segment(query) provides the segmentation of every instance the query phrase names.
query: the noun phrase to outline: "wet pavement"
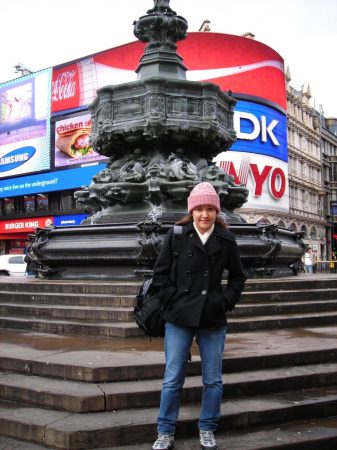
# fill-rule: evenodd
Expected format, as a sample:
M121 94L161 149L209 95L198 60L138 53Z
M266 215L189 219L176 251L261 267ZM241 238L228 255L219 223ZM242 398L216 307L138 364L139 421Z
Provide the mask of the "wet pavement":
M164 362L163 343L163 338L131 338L127 339L77 336L63 336L22 331L0 330L0 357L8 356L29 359L37 359L41 360L48 357L49 361L55 360L60 361L69 359L74 364L78 363L92 367L125 364L128 360L131 365L144 363L144 358L150 363ZM264 354L263 355L297 351L306 348L324 349L328 347L336 348L337 336L337 324L336 326L314 327L259 331L228 334L226 341L225 359L240 356L244 357ZM198 359L198 350L195 342L192 347L192 356Z

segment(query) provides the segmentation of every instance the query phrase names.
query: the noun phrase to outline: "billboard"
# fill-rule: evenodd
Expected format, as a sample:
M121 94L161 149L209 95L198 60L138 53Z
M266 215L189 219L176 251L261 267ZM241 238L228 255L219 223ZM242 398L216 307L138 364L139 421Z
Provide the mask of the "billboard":
M242 208L271 209L285 212L289 210L288 162L286 116L280 112L263 104L250 101L238 101L234 113L234 127L237 134L237 140L229 151L218 154L214 160L216 164L224 169L234 177L234 182L245 186L249 191L248 201Z
M90 163L98 161L108 161L108 158L95 152L89 141L89 136L91 132L92 121L90 113L87 113L61 119L57 118L55 122L55 126L53 135L54 159L54 166L56 169L62 167L77 167L86 166Z
M248 202L243 207L248 208L274 209L287 212L289 206L287 133L286 116L286 95L283 59L276 51L257 41L240 36L207 32L188 33L188 38L178 43L178 52L182 57L187 68L186 79L197 81L209 81L217 84L223 91L231 90L234 96L239 100L235 108L234 119L234 127L237 133L237 141L228 152L221 152L215 159L216 163L233 175L236 183L244 184L250 191ZM106 85L118 84L136 80L135 70L143 53L145 44L137 41L102 52L53 70L52 111L58 113L67 109L83 108L95 98L97 89Z
M85 220L88 216L88 214L71 214L73 215L69 215L55 216L54 219L53 224L56 226L76 226L81 224L83 220Z
M178 52L182 57L187 68L187 79L197 81L210 81L216 84L223 90L230 90L235 94L243 94L262 98L286 110L286 98L284 76L284 65L282 57L275 51L266 45L254 40L239 36L207 32L188 33L187 39L178 42ZM143 53L145 44L137 41L104 51L70 64L54 68L52 80L52 112L74 109L90 104L96 96L96 89L108 85L114 85L137 80L135 70Z
M11 177L19 175L43 171L50 169L50 109L51 69L47 69L0 85L0 178Z
M24 218L8 220L0 221L0 233L15 233L32 232L36 230L36 228L42 228L50 226L53 224L53 217L44 217Z
M105 168L107 164L100 164L95 162L86 167L62 170L23 177L17 177L13 179L0 180L0 198L4 198L17 196L28 195L38 193L45 193L77 188L90 184L92 177Z
M0 85L1 102L0 123L0 197L8 197L76 188L89 184L92 177L105 166L106 158L95 153L88 142L91 125L91 119L86 107L96 98L96 90L101 87L136 80L135 70L143 53L146 44L136 41L86 57L74 62L53 68L52 72L43 71ZM187 68L187 80L214 82L223 90L231 90L238 100L234 116L234 125L238 139L229 152L221 152L216 158L216 162L232 174L237 183L244 184L250 191L249 201L244 208L274 208L285 211L288 207L288 186L286 123L286 98L283 59L279 54L269 47L257 41L243 37L225 34L196 32L188 34L187 39L178 43L178 52L182 57ZM50 107L53 114L51 131L49 118ZM50 172L32 175L50 170Z

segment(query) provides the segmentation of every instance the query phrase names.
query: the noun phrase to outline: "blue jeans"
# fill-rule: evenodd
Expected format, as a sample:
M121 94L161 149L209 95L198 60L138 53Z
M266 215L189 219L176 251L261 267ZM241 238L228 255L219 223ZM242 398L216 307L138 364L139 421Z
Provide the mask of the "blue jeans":
M165 340L164 342L165 346L166 366L161 396L160 408L158 420L158 432L165 433L174 434L179 411L181 394L185 378L185 373L190 349L195 335L201 357L203 390L202 395L202 404L198 423L199 429L210 431L215 431L219 419L223 388L222 383L222 358L226 335L226 327L221 328L204 330L200 329L195 330L174 325L166 322Z

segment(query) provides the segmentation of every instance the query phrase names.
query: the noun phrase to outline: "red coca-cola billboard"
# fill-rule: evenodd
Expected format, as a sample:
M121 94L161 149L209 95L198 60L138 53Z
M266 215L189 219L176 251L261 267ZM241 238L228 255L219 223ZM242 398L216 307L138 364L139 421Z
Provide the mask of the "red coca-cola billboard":
M80 103L80 78L82 78L82 74L79 74L81 65L75 64L71 64L62 69L53 69L52 82L52 88L51 99L53 108L52 111L59 111L73 109L78 107Z
M218 85L223 90L230 90L234 93L259 97L268 101L286 110L286 101L283 60L278 53L266 45L252 39L227 34L195 32L188 34L188 39L178 42L178 52L182 57L187 68L187 79L198 81L211 81ZM53 112L76 108L90 104L95 97L97 89L106 85L118 84L136 80L135 70L144 51L144 44L137 41L125 45L101 52L60 68L55 68L53 73L52 108Z

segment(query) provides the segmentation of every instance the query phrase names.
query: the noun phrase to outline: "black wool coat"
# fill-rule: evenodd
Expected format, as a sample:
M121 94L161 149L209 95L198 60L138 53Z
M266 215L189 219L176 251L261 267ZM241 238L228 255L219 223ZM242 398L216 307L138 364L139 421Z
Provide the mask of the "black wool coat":
M216 224L212 233L204 246L194 228L193 221L183 226L179 253L176 266L176 281L171 281L172 245L173 227L169 230L164 240L162 248L154 267L153 281L159 292L160 302L168 302L164 312L164 319L168 322L181 326L196 328L216 328L226 325L226 311L232 310L240 298L246 278L241 262L239 250L233 233ZM227 284L222 285L224 269L228 270Z

